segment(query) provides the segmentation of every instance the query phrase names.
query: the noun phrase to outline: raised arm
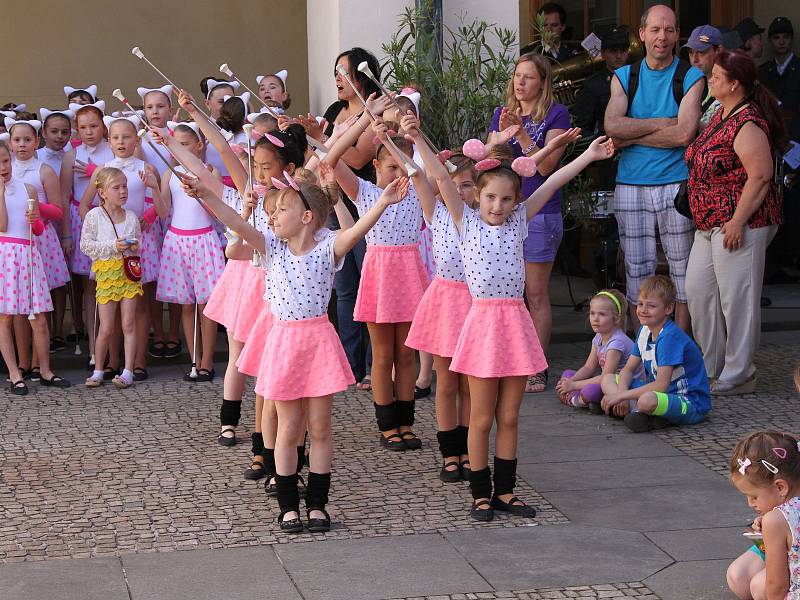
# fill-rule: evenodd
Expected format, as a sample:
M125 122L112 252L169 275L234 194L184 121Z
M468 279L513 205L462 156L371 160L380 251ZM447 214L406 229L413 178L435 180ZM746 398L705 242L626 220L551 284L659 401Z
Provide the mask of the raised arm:
M676 124L676 119L664 118L636 119L627 116L628 98L616 74L611 80L611 97L606 109L604 120L604 127L606 134L610 137L624 140L638 138L652 133L666 127Z
M184 167L190 170L193 174L199 178L205 187L218 197L222 197L223 185L219 178L209 171L200 159L176 141L174 137L169 135L165 131L157 130L153 131L154 140L165 145ZM236 161L239 162L237 157Z
M321 162L319 165L319 179L321 187L330 198L335 198L338 200L333 202L335 214L341 229L347 229L353 226L355 221L342 199L339 187L336 181L336 176L333 169L327 163Z

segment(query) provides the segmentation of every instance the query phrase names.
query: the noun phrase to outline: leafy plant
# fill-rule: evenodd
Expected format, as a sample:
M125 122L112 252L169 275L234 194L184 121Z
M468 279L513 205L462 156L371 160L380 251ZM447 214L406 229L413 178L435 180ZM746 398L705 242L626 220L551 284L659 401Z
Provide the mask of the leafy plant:
M398 30L382 48L388 58L382 66L387 87L397 90L409 84L417 87L423 95L420 109L423 126L430 137L441 148L459 147L465 140L475 137L484 139L493 110L504 101L506 86L512 74L516 55L517 36L514 31L478 20L467 21L463 12L459 17L460 24L454 30L443 25L441 50L436 30L430 21L431 3L426 1L421 10L409 6L400 17Z

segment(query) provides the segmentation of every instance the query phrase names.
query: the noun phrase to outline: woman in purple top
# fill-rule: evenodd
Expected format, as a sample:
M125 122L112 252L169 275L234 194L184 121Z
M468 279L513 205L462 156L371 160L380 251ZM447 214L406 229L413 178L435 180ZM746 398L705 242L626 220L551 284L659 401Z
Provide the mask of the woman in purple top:
M571 122L568 110L564 105L555 103L552 92L552 75L550 62L539 54L523 54L516 62L513 79L508 83L506 105L495 109L489 130L488 144L506 141L497 133L517 124L519 129L510 141L515 156L527 156L535 159L538 152L550 140L570 128ZM557 191L537 215L528 222L529 233L524 243L524 255L526 272L525 292L529 308L542 348L546 352L549 345L552 322L552 315L549 296L549 280L556 254L563 235L563 226L560 204L560 192ZM531 177L523 178L522 197L527 198L557 169L564 152L562 147L537 164L537 172ZM548 370L529 376L525 392L540 392L546 390Z

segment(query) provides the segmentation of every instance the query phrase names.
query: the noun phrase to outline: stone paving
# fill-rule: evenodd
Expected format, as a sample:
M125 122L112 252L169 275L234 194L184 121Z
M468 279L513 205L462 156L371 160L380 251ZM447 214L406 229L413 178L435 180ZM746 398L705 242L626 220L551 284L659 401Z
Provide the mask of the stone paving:
M475 593L416 597L395 600L540 600L577 599L628 598L637 598L641 600L658 600L657 596L643 584L638 582L626 583L607 584L592 586L576 586L564 588L549 588L504 592L500 591Z

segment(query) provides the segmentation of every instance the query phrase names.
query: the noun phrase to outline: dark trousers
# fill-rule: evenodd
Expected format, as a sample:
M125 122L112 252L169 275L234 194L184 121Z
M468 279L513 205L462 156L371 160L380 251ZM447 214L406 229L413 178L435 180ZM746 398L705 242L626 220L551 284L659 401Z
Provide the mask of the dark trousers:
M365 376L371 363L371 350L368 346L368 338L364 323L353 321L353 315L360 279L360 275L366 250L366 242L362 239L345 257L343 268L336 273L334 285L336 293L336 311L339 336L356 381L361 381Z

